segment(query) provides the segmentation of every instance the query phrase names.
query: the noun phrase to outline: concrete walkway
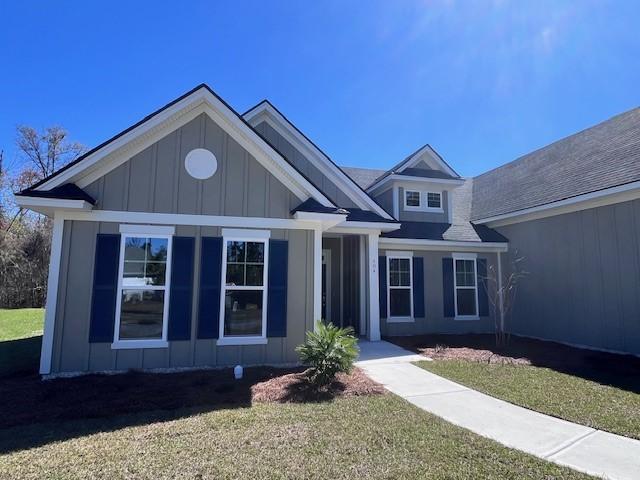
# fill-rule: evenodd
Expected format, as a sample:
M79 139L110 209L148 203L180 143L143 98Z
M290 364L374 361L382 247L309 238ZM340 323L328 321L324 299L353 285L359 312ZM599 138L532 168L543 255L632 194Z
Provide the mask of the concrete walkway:
M606 478L623 480L640 478L640 441L590 428L529 410L478 392L419 368L411 363L425 358L384 341L378 342L361 341L359 345L361 350L360 357L356 365L366 372L369 377L382 384L390 391L422 409L438 416L452 423L494 440L506 446L532 454L540 458L590 474Z

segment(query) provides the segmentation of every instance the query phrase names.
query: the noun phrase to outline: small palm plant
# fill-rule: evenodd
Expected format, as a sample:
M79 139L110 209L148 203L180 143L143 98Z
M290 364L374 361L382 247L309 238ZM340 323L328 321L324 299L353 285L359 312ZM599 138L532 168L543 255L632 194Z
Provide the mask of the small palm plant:
M307 332L305 344L299 345L296 349L300 356L302 362L310 367L307 373L310 381L319 388L331 383L339 372L349 373L352 369L359 352L357 345L357 340L351 327L345 328L336 327L332 323L326 324L319 321L314 332Z

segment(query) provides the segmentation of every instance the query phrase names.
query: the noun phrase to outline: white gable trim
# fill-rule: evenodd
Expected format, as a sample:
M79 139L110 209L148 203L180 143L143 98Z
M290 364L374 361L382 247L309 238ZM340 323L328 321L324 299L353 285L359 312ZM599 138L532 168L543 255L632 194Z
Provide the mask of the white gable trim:
M271 105L266 100L242 115L253 127L257 126L260 122L264 121L296 148L305 155L316 168L354 201L359 208L373 211L387 219L393 218L381 207L321 151L292 125L286 118Z
M427 144L402 163L396 168L393 170L397 173L403 171L407 168L411 168L427 157L426 162L431 165L442 170L450 175L457 177L459 176L440 156L431 146Z
M246 124L225 104L215 95L203 86L179 101L161 111L141 124L105 145L74 165L37 187L37 190L47 190L71 181L83 188L103 176L176 129L192 120L204 112L253 156L302 201L312 197L324 206L337 207L327 197Z
M406 169L415 166L421 161L425 160L427 164L441 170L450 175L455 177L459 177L458 173L453 170L440 156L431 146L427 144L409 157L392 168L390 172L367 187L367 191L370 192L391 180L389 177L393 177L393 174L402 172ZM419 177L398 176L398 179L419 179L432 181L437 181L441 183L453 183L458 182L465 183L457 179L435 179Z

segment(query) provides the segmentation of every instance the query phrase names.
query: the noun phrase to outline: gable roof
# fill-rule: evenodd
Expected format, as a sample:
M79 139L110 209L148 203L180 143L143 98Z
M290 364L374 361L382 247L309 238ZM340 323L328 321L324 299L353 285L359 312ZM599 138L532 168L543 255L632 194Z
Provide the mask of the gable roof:
M236 140L298 197L302 199L313 198L323 205L336 207L335 203L279 152L231 107L210 88L205 84L201 84L86 153L48 177L22 192L49 191L63 184L74 182L81 188L129 159L134 155L156 141L175 127L178 122L184 123L203 112L208 114L217 122L223 123L226 130Z
M371 190L379 184L386 178L391 175L400 175L411 176L405 171L408 170L415 172L417 169L412 168L422 160L425 155L429 156L432 161L433 161L446 173L447 177L437 177L433 176L428 178L434 178L460 180L459 174L439 155L435 149L428 144L425 144L394 166L375 179L366 189ZM441 171L439 170L428 170L431 171Z
M640 108L635 108L587 129L553 143L479 176L474 178L471 220L480 220L520 211L635 182L640 181Z
M246 121L251 122L263 118L282 136L304 154L307 159L323 174L349 195L356 204L362 209L370 209L387 220L394 220L393 216L388 212L322 150L270 102L265 99L241 115Z

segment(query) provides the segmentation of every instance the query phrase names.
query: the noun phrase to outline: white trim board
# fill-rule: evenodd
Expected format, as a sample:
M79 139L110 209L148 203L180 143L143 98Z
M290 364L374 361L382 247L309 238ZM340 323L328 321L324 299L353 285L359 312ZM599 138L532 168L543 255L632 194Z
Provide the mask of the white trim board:
M490 227L497 227L569 213L634 200L640 198L640 181L635 181L627 184L609 188L534 207L477 220L473 220L475 224L484 224Z
M304 155L316 168L354 201L359 208L372 211L392 221L392 217L321 151L303 135L279 112L268 101L263 101L244 114L243 118L255 127L263 120Z
M141 124L105 145L77 163L37 187L36 190L47 190L71 181L83 188L127 161L135 155L176 129L192 120L202 113L206 114L244 148L299 198L303 201L311 197L325 206L337 207L326 196L289 163L215 95L203 85L181 100L159 112Z
M380 244L381 248L400 248L416 250L424 250L445 251L460 250L462 247L465 251L504 252L508 251L508 244L497 242L473 242L429 240L419 239L391 238L380 237Z

